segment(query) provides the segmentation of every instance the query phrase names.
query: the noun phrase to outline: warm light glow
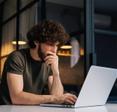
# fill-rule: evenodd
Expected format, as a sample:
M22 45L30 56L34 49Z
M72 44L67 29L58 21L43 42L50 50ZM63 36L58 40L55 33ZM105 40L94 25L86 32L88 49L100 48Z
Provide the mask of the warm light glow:
M63 49L71 49L73 47L70 45L64 45L59 48Z
M18 41L18 44L21 45L25 45L26 43L26 41ZM12 41L12 44L15 45L16 45L16 41Z
M71 56L71 52L69 50L65 51L67 50L59 50L57 54L60 56Z
M84 56L84 49L82 48L80 48L80 55L83 56Z
M59 56L71 56L71 54L66 54L58 53Z
M59 56L72 56L73 55L70 50L71 49L60 49L60 51L59 49L57 53L58 55ZM84 56L84 49L82 48L80 48L80 53L79 51L80 55L79 53L80 56Z

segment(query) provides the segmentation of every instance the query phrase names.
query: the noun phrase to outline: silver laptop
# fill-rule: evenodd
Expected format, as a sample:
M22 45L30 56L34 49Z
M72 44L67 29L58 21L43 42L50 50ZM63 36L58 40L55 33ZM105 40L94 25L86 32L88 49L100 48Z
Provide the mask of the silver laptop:
M117 69L111 68L103 67L92 65L90 68L86 78L79 94L76 102L74 105L65 105L49 104L42 104L39 106L45 106L62 107L82 107L97 106L104 105L106 102L113 86L117 77Z

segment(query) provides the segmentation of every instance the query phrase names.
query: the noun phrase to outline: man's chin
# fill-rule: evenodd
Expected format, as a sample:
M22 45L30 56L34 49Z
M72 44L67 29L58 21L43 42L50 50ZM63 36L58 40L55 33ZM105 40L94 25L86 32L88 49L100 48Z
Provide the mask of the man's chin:
M44 55L42 55L41 58L41 59L44 63L46 61L44 60L46 56Z

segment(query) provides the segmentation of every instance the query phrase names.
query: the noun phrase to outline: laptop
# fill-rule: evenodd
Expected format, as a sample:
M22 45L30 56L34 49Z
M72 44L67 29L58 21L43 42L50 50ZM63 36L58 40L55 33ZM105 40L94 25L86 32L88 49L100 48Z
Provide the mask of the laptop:
M78 107L82 107L99 106L104 105L106 103L112 88L114 84L117 77L117 69L112 68L104 67L93 65L92 65L89 70L87 76L81 89L77 99L74 105L66 105L60 104L62 105L52 104L42 104L39 106L58 107L76 107L74 108Z

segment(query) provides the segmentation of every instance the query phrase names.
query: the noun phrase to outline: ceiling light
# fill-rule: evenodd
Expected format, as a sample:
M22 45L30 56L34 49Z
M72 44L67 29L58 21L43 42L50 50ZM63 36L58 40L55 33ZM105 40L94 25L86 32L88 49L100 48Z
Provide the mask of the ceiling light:
M19 41L18 40L18 45L26 45L26 41ZM11 42L13 43L11 44L16 45L17 43L15 40Z
M63 49L71 49L73 47L70 45L64 45L59 48Z

